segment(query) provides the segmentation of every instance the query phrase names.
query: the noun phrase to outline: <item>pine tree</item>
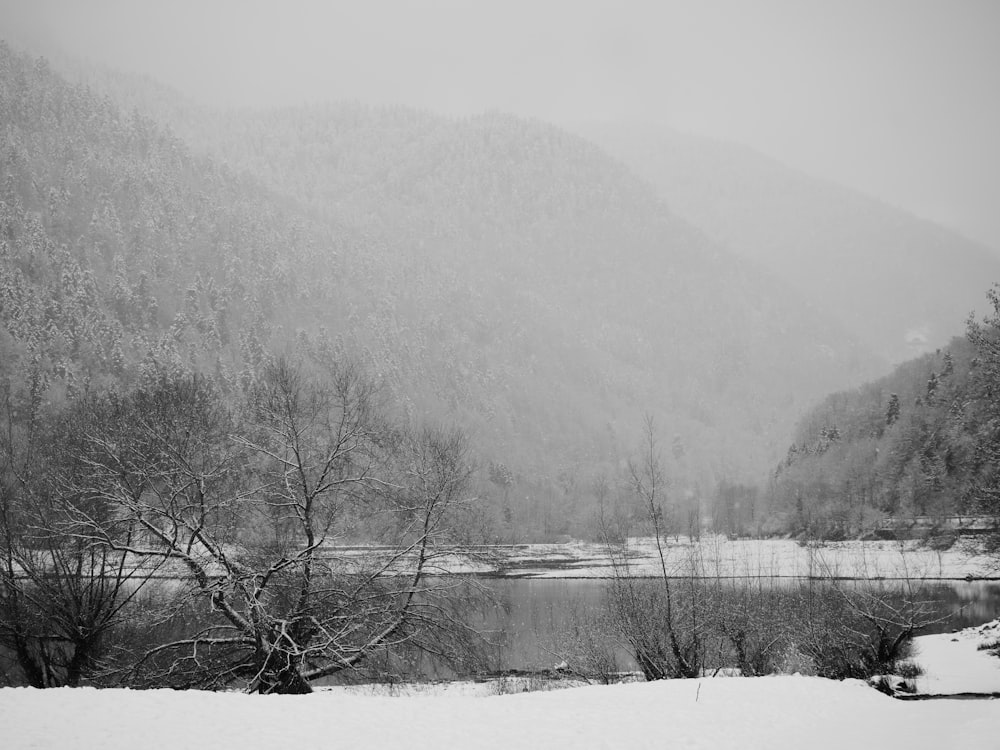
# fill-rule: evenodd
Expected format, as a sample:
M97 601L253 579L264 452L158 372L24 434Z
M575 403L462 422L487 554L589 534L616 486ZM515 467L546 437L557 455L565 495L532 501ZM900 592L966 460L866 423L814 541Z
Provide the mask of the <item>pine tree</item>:
M892 426L898 419L900 415L900 401L898 395L895 393L891 393L886 413L886 426Z

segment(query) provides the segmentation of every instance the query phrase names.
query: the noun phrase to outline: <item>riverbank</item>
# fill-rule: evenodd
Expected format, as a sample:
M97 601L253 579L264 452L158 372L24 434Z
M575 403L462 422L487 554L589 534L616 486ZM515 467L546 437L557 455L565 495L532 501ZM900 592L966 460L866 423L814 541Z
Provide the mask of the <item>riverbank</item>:
M1000 657L993 653L991 647L1000 647L1000 620L995 620L984 624L966 628L958 632L920 636L914 639L912 660L924 673L914 679L914 685L918 694L925 695L1000 695Z
M306 696L266 696L192 691L0 688L0 722L4 747L49 749L79 747L119 750L200 747L271 750L277 747L421 748L446 750L470 747L501 750L534 747L573 749L623 747L633 750L670 747L753 748L839 750L844 747L905 747L910 750L995 749L1000 716L1000 700L944 700L913 702L896 700L857 680L838 681L788 675L758 678L713 678L592 686L566 681L557 689L513 681L457 682L327 688ZM1000 691L1000 660L979 647L1000 638L1000 620L956 633L916 638L914 660L925 672L917 679L918 689L932 694Z
M0 689L0 718L5 748L99 747L103 750L204 747L246 750L328 746L362 748L406 747L446 750L471 747L501 750L534 747L583 749L605 747L642 748L685 747L835 750L846 747L904 747L914 750L995 748L1000 716L1000 701L934 701L918 703L897 701L857 681L837 682L797 675L765 678L682 680L626 684L482 698L465 695L439 695L431 697L368 697L326 691L306 696L264 696L160 690L144 691L77 689Z
M918 636L914 638L910 661L920 669L920 675L907 680L915 697L948 696L978 697L1000 695L1000 619L953 632ZM403 697L454 696L481 697L584 687L587 683L569 674L552 669L474 681L465 680L387 684L381 683L335 686L322 689L342 694L360 696ZM641 680L641 673L623 673L625 679ZM705 679L726 679L733 671L728 669L716 677ZM899 692L899 697L908 697L910 689Z

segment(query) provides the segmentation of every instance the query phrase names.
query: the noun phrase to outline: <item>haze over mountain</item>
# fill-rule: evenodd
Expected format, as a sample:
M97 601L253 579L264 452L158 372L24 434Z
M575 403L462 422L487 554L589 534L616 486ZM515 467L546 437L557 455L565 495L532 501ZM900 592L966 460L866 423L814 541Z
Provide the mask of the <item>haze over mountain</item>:
M96 382L130 381L152 366L204 372L234 387L252 375L259 358L292 346L314 358L357 356L384 382L398 409L412 418L452 419L470 429L487 463L505 463L531 494L507 515L532 514L548 533L567 529L575 514L558 504L575 501L588 475L632 452L643 412L655 414L673 448L676 485L707 489L720 478L753 476L778 455L797 412L820 394L874 372L877 360L773 278L763 275L666 210L654 191L594 145L549 125L499 114L460 120L405 109L349 104L213 115L176 111L189 145L139 113L125 114L108 98L62 80L43 63L4 50L5 301L1 307L17 377L57 395Z
M113 0L0 0L0 23L4 37L47 56L62 52L152 77L211 105L265 107L357 99L374 103L399 104L459 116L495 109L554 122L589 120L646 120L749 145L803 171L852 187L960 231L1000 252L1000 97L1000 46L996 42L1000 5L986 0L846 0L810 4L779 0L669 0L621 2L606 0L510 0L501 4L452 0L386 0L356 4L290 0L280 4L239 0L176 0L163 4Z
M896 362L938 348L963 330L965 319L974 308L983 312L987 288L1000 277L1000 255L950 230L842 186L807 176L749 148L652 125L617 123L593 124L576 127L654 185L674 213L692 222L733 253L757 261L814 303L819 311L836 319L869 347Z

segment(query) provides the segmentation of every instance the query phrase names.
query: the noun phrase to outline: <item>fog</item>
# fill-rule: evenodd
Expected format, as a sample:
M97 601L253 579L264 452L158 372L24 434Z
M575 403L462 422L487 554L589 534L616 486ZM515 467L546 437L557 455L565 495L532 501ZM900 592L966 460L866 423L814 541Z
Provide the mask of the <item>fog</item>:
M455 115L497 109L559 122L624 119L649 121L746 144L807 172L853 187L925 218L940 222L996 249L1000 247L1000 100L1000 6L989 0L938 2L903 0L816 2L546 2L473 3L461 1L329 3L300 0L282 3L240 1L147 3L129 1L3 0L0 7L4 37L38 51L57 50L123 69L146 73L195 98L222 105L273 105L345 99L406 104Z

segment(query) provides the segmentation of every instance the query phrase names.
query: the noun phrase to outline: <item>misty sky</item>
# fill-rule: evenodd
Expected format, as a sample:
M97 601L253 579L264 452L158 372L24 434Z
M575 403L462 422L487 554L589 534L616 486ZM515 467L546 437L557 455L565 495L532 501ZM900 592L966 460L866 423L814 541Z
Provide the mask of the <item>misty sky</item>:
M330 2L292 1L0 0L0 36L42 52L55 48L127 70L146 73L197 98L221 104L264 105L347 98L410 104L449 114L499 109L556 121L642 119L744 143L813 174L827 177L956 228L1000 251L1000 3L995 0L893 0L641 2L455 0Z

